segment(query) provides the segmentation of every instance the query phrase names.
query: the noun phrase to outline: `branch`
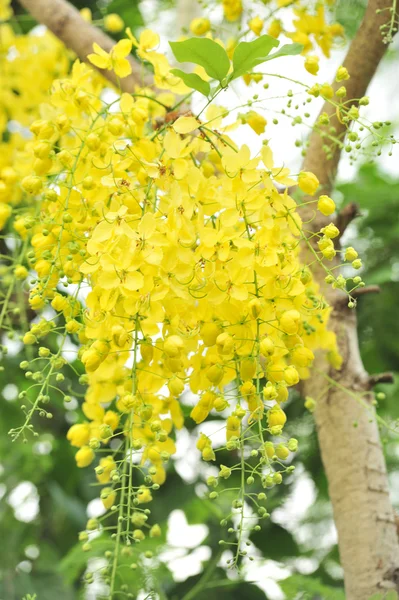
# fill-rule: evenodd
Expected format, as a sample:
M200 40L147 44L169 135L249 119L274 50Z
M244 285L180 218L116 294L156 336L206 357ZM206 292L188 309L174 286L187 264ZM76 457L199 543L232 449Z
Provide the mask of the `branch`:
M356 299L359 297L363 295L375 293L379 293L381 292L381 288L377 285L368 285L370 286L360 287L351 292L351 296Z
M87 62L87 57L93 50L93 43L96 43L108 53L115 44L115 41L99 29L84 20L77 9L65 0L19 0L20 4L32 15L36 21L44 25L70 49L74 52L81 61ZM113 71L98 69L107 79L125 92L131 93L135 91L136 86L144 84L141 64L132 57L128 58L132 68L132 74L120 80Z
M338 239L343 235L346 229L351 222L357 217L361 216L361 214L358 203L352 202L347 205L338 213L336 221L336 225L339 230L340 234Z
M370 388L382 383L393 384L394 382L394 377L393 373L389 372L384 373L371 375L370 375L368 379L368 383Z

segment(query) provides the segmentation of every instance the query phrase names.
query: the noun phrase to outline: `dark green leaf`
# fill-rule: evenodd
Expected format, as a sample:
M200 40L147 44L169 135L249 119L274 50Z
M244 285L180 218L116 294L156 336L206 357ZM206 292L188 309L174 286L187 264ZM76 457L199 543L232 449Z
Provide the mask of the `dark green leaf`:
M180 62L190 62L202 66L210 77L221 82L228 73L230 66L230 61L226 52L219 44L207 38L191 38L181 42L169 42L175 58Z
M279 561L285 558L298 555L299 549L292 535L284 528L271 522L267 529L259 532L254 532L251 536L251 540L264 555L273 560Z
M171 73L181 78L185 85L199 92L205 96L209 96L210 92L210 85L207 81L203 80L200 76L194 73L186 73L179 69L172 69Z

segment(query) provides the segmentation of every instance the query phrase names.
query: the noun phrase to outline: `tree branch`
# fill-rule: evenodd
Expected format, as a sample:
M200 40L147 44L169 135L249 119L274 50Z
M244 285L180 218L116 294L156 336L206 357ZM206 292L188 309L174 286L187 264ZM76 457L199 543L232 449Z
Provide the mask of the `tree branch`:
M393 384L394 382L394 377L393 373L389 372L385 372L387 373L374 374L369 376L369 380L368 380L370 388L372 388L377 385L382 383Z
M340 371L331 370L324 357L317 354L311 378L304 382L304 394L318 399L314 413L323 463L325 468L338 536L341 563L343 567L347 600L365 600L375 593L393 589L398 590L396 574L399 568L399 546L390 495L383 451L373 407L368 408L359 400L358 395L368 392L374 384L392 379L387 374L368 376L361 359L357 332L356 311L347 309L347 300L342 302L342 292L325 285L323 270L315 268L313 273L332 309L328 328L335 333L343 363ZM386 49L380 28L391 16L392 0L369 0L364 19L350 47L343 65L348 69L351 78L345 82L348 98L360 99L366 92L368 86ZM315 173L323 187L323 193L330 194L334 182L343 145L331 147L331 158L327 160L323 147L329 140L315 131L310 135L308 151L302 168ZM347 127L336 118L335 108L327 102L321 110L330 116L330 124L336 128L335 134L343 143ZM357 214L357 205L349 205L338 218L342 231ZM315 232L331 220L318 213L310 225ZM357 289L355 296L378 291L377 285ZM325 386L325 374L329 374L330 387L320 398L320 392ZM308 221L313 215L310 208L301 212L303 220ZM333 83L334 90L342 84Z
M36 21L44 25L70 49L74 52L81 61L87 61L87 57L93 50L93 43L96 43L108 53L115 44L115 41L99 29L84 20L78 10L66 0L19 0L20 4L33 16ZM107 79L125 92L131 93L135 91L136 87L144 84L141 64L131 56L129 60L133 72L127 77L120 80L113 71L98 69Z
M342 209L338 214L336 220L336 225L339 230L340 234L338 239L341 238L349 224L357 217L362 215L361 214L358 203L352 202L342 208Z
M361 296L363 295L377 293L377 294L381 292L381 288L377 285L368 285L370 286L360 287L351 292L351 296L356 299Z

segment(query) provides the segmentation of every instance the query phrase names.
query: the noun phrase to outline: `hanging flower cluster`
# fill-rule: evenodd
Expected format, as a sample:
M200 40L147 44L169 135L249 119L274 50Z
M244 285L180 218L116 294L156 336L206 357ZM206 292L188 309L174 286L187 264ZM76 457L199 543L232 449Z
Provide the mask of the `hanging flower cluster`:
M55 78L68 75L69 69L68 51L50 32L27 36L15 34L10 24L6 22L0 24L0 57L1 65L0 90L0 230L4 226L11 214L13 205L17 205L23 199L20 184L22 178L30 173L32 168L29 151L27 149L26 129L34 120L39 118L41 103L47 98L48 90ZM0 8L0 20L11 17L11 9L7 4ZM9 122L12 118L15 127L9 128ZM35 81L35 85L31 86L31 81Z
M130 75L129 53L134 45L140 58L153 66L155 86L138 88L134 94L116 94L107 102L102 77L88 65L75 61L69 76L64 54L47 68L47 77L54 79L55 64L61 76L53 81L47 101L33 99L37 117L29 124L31 138L7 141L18 152L11 168L24 178L5 193L10 206L15 197L24 199L11 225L21 241L18 253L6 270L14 274L1 313L2 323L11 317L8 306L17 280L29 287L29 308L39 313L21 339L36 355L20 364L32 386L21 394L26 421L11 432L14 439L27 436L34 415L52 418L47 406L54 389L61 390L67 402L71 398L64 388L65 341L75 344L81 372L79 382L86 387L81 422L72 425L66 436L76 451L77 467L93 465L105 514L99 519L90 519L81 537L84 549L89 551L91 531L111 531L116 544L104 573L111 597L119 587L119 557L131 554L131 543L162 535L158 524L150 522L147 505L164 482L169 459L175 452L175 430L184 427L183 402L186 389L198 397L189 417L199 426L211 414L223 414L227 449L240 456L236 467L220 466L219 477L209 477L210 499L218 499L217 484L239 468L243 482L224 525L239 513L239 525L229 529L236 551L234 566L241 555L246 503L256 508L255 528L260 518L267 518L266 494L255 489L276 486L292 468L283 463L297 448L297 440L284 436L285 406L291 388L308 376L316 348L325 351L334 369L341 365L334 334L327 329L330 311L300 254L306 245L312 250L312 260L326 270L326 282L345 290L346 280L329 269L328 262L338 254L333 241L340 233L332 222L316 235L317 245L308 241L292 191L326 216L335 211L334 201L320 191L316 175L305 171L294 177L284 165L275 164L268 141L255 156L247 145L237 145L228 133L244 121L261 135L267 123L254 109L237 115L237 123L230 123L228 110L213 103L207 67L190 76L171 69L165 56L157 51L158 35L146 29L137 40L127 29L127 38L118 42L109 54L95 45L89 59L98 68L113 70L120 78ZM233 70L216 53L212 66L222 89L228 79L248 74L236 61ZM183 104L193 94L188 84L210 98L207 106L196 116ZM196 445L205 462L215 462L217 450L208 436L201 432ZM31 112L28 95L15 118L25 125ZM362 264L354 248L347 248L343 259L359 269ZM223 2L227 18L233 18L242 3ZM56 351L45 339L58 335ZM23 152L23 170L17 167L20 148ZM14 85L11 61L9 95ZM48 85L43 78L38 94ZM262 40L272 48L276 41ZM11 101L3 110L12 112ZM353 286L363 285L358 276Z
M238 22L245 21L250 30L257 36L265 33L277 39L283 34L294 41L303 44L303 54L307 54L319 46L324 56L329 57L334 44L344 37L344 30L341 24L337 22L331 22L326 16L326 11L334 4L334 0L321 0L313 5L307 1L279 0L273 3L263 2L253 2L248 6L240 0L223 0L223 8L224 18L230 22ZM202 35L210 29L210 21L208 27L203 26L206 19L202 18L192 22L192 32L196 35ZM238 42L232 37L228 42L232 48ZM291 17L292 23L287 26L287 16ZM286 9L291 9L288 16ZM211 11L215 8L210 6Z

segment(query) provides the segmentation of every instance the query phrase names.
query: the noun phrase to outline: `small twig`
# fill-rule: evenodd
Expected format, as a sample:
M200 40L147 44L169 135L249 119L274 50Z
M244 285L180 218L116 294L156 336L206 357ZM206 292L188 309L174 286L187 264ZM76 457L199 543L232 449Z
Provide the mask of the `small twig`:
M370 286L360 287L356 289L351 292L351 296L356 299L360 296L367 294L379 293L381 292L381 288L377 285L368 285Z
M360 216L361 214L358 203L352 202L347 205L338 213L336 221L336 225L340 232L339 239L343 235L348 226L355 218Z
M394 377L393 373L389 372L385 372L387 373L374 374L369 376L368 381L370 388L372 388L377 385L383 383L389 384L393 384L394 382Z

